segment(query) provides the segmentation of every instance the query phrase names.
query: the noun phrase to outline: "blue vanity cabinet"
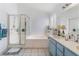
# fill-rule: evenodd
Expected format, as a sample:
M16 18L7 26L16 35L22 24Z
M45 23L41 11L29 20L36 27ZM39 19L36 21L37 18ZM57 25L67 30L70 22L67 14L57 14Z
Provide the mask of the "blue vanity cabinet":
M48 40L49 38L49 46L48 47L50 55L55 56L56 56L56 43L53 39L49 37Z
M78 56L76 54L66 47L64 46L60 43L55 40L51 37L48 37L49 40L48 47L50 55L55 56Z
M78 56L76 54L69 50L70 49L65 48L64 55L65 56Z

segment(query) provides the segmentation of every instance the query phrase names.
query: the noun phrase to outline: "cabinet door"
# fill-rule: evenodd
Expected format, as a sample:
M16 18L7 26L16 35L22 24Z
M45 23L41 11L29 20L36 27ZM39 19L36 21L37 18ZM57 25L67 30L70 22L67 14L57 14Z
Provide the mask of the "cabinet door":
M57 50L57 56L63 56L63 52L58 49Z
M49 42L48 47L49 53L52 57L53 56L52 47L51 42Z
M56 56L56 46L49 41L49 52L54 56Z
M57 43L57 49L58 49L62 52L63 52L63 48L65 48L59 43Z
M64 55L67 56L76 56L76 54L66 48L65 49Z

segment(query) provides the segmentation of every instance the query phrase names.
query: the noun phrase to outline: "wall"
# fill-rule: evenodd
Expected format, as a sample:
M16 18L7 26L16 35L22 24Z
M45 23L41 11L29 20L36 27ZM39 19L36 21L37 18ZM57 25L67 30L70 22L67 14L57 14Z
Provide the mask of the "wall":
M48 26L48 21L49 21L48 17L44 16L41 16L41 17L34 19L31 21L31 35L44 35L47 24Z
M8 14L16 14L17 12L17 8L16 4L4 3L0 3L0 23L3 24L6 28L7 26L7 18ZM0 39L0 56L7 48L7 39L8 41L7 36L5 39L4 37L1 41Z
M69 25L69 20L75 19L73 20L77 21L78 18L79 20L79 5L76 6L68 10L63 12L64 13L59 14L57 18L57 24L64 24L66 27L66 32L65 30L66 33L71 32ZM73 25L73 23L77 23L75 22L74 22L70 24ZM73 27L74 26L72 26L72 27Z

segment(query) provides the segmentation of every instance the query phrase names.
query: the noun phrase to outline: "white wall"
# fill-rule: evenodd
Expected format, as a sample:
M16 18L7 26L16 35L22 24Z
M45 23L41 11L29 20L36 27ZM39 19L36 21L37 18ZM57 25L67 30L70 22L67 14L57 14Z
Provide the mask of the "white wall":
M31 20L31 35L44 35L46 27L48 24L49 19L48 18L47 16L41 16L41 17Z
M78 18L79 20L79 5L78 5L74 7L58 15L57 20L57 24L64 24L66 27L66 33L69 32L70 32L69 25L69 19L71 19L72 21L73 17L76 22ZM70 24L73 25L73 23ZM75 21L74 23L76 23ZM73 27L73 26L72 25L72 27Z
M7 3L9 4L5 3L0 3L0 23L3 24L6 28L7 26L7 15L10 14L16 14L17 12L17 8L16 4L11 4ZM7 36L5 39L4 37L1 41L0 39L0 54L2 54L7 48L7 39L8 41Z

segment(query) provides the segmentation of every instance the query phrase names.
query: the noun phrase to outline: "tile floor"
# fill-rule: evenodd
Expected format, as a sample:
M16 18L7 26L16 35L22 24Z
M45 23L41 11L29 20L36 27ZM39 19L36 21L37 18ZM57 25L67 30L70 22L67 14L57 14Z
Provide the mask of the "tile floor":
M5 55L8 56L49 56L49 54L48 49L38 48L40 49L22 49L18 54L10 55Z

